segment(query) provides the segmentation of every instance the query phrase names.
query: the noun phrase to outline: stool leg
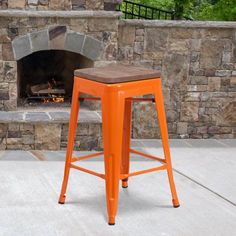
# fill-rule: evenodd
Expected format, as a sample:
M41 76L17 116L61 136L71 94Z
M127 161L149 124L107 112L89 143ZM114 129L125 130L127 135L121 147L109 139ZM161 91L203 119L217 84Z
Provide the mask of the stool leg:
M167 170L170 187L172 195L172 199L173 205L174 207L178 207L180 206L175 186L171 161L169 145L168 138L168 130L167 125L165 112L164 105L164 101L162 91L161 81L157 84L155 94L156 107L158 115L159 125L161 134L162 142L165 158L167 166Z
M73 94L72 99L72 105L70 119L68 137L68 142L67 149L65 166L64 173L64 177L62 185L60 197L59 198L59 202L60 204L64 204L65 203L67 184L68 186L68 180L70 172L70 167L72 156L73 151L74 147L74 140L76 133L77 124L79 108L79 93L77 81L76 79L74 82Z
M125 103L124 121L123 136L122 153L121 170L121 174L129 174L130 160L130 151L131 133L131 129L132 123L131 125L132 117L132 101L131 99L127 99L126 98ZM123 188L127 188L128 186L128 178L122 180L122 186Z
M108 221L109 225L115 225L115 218L117 211L119 190L120 170L122 150L122 138L123 128L124 106L124 99L117 94L117 92L113 92L109 93L109 90L102 99L102 109L103 131L104 152L105 166L106 195L107 206L108 216Z

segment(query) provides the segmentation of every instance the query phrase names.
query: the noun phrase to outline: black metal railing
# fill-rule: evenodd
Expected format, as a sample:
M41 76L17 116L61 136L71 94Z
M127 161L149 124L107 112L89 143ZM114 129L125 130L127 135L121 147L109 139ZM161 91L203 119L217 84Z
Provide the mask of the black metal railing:
M126 19L147 19L149 20L158 19L173 20L175 15L175 11L174 10L172 11L165 10L153 7L142 4L124 0L122 4L120 5L118 10L123 12L125 20Z

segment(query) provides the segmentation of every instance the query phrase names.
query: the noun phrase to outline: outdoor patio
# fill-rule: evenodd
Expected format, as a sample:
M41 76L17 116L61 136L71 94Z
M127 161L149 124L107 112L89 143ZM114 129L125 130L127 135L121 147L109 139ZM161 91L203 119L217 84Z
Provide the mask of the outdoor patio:
M236 230L236 181L235 177L236 161L235 157L236 151L236 140L175 140L170 140L176 186L180 199L181 207L176 209L172 207L166 172L152 173L130 179L128 190L120 188L119 209L115 226L107 226L106 213L104 182L92 176L73 170L70 179L66 204L62 205L57 204L62 179L65 155L64 151L0 151L0 158L0 189L1 193L0 198L1 203L0 210L1 214L0 229L0 235L73 235L101 235L105 236L114 235L175 235L183 236L206 235L233 235ZM161 155L161 144L159 140L133 140L132 146L153 155ZM139 169L157 165L152 161L148 161L133 156L132 169ZM96 170L103 171L103 163L100 157L94 160L84 161L80 165Z

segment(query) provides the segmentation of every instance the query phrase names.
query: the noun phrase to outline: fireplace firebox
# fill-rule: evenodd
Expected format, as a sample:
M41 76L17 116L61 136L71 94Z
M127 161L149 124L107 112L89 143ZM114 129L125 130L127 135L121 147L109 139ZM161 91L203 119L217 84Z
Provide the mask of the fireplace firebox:
M25 105L43 103L62 103L70 100L72 94L73 82L73 73L75 69L89 67L93 67L93 61L77 53L70 52L61 50L49 50L47 51L42 51L36 52L23 58L18 61L18 85L19 97L18 101L19 105Z

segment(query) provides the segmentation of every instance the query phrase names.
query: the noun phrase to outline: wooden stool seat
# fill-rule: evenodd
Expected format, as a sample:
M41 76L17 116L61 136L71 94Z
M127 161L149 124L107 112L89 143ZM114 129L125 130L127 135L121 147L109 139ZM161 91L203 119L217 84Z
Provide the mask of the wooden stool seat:
M75 76L103 83L111 84L118 83L130 82L134 81L145 80L155 78L159 78L160 76L160 72L155 70L147 69L142 67L138 67L126 65L112 65L108 66L99 68L94 68L80 69L75 71Z
M172 202L174 207L178 207L179 203L174 181L168 139L168 134L160 76L160 72L139 67L115 65L99 68L95 68L76 70L74 80L72 103L69 128L68 141L65 166L64 175L59 201L60 205L65 203L66 193L70 171L71 168L91 174L101 178L106 182L106 194L108 217L108 223L114 226L117 211L119 192L119 182L121 179L123 188L128 188L128 178L130 177L156 171L166 170L167 172L172 196ZM131 149L130 145L131 141L132 107L133 97L145 95L146 94L154 94L154 99L155 105L158 115L158 119L164 153L164 157L157 157L150 155ZM78 117L80 102L79 98L81 93L88 94L101 99L102 113L102 128L103 134L104 152L97 153L81 157L73 157L74 141L76 134ZM130 152L158 161L159 165L153 168L134 172L130 172ZM99 155L104 155L105 173L99 173L84 168L75 164L75 162L94 157Z

